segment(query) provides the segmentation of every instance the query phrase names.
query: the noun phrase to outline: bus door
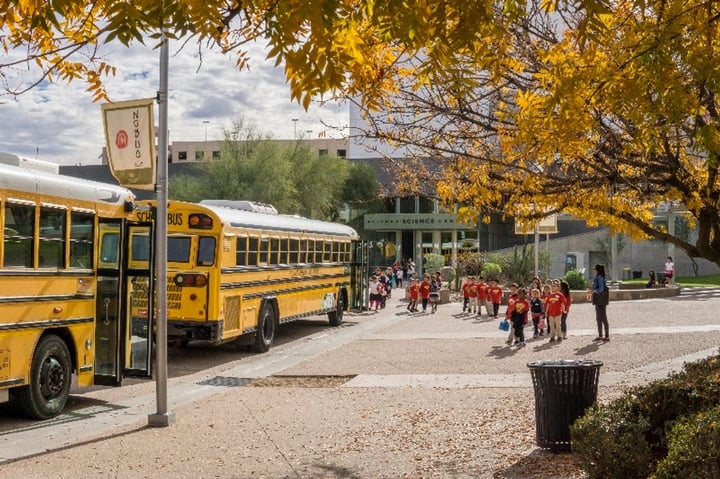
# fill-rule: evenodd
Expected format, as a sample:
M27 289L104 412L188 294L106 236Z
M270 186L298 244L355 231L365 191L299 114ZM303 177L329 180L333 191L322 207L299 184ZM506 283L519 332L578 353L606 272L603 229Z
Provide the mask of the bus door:
M153 350L155 301L153 268L154 262L154 228L152 223L133 223L128 226L127 235L127 257L124 283L125 314L127 329L125 333L124 372L125 376L146 377L151 377Z
M123 246L136 226L128 227L120 220L99 220L98 277L95 340L95 385L120 385L124 377L150 377L151 335L144 334L146 344L138 337L132 334L133 326L131 313L138 294L134 287L138 282L137 277L144 278L140 283L147 282L150 277L149 270L144 273L138 268L132 269L132 274L128 274L128 251ZM144 232L149 231L150 226L142 226ZM135 325L136 329L142 329L142 325ZM144 321L150 322L150 314ZM144 266L148 269L149 262Z
M372 247L372 242L365 242L359 241L352 244L351 272L350 281L352 296L350 307L352 310L361 311L365 310L369 301L368 280L365 273L369 271L370 266L369 261L370 251Z

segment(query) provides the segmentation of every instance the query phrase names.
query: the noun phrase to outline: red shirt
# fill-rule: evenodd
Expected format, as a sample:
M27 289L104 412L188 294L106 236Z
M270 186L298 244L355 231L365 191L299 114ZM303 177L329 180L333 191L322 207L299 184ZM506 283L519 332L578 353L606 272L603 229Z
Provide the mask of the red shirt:
M560 316L566 310L567 304L565 297L562 293L558 292L554 292L549 294L545 302L546 316Z
M409 290L410 295L410 299L414 300L418 299L420 287L419 283L415 282L410 285Z
M519 300L519 296L515 293L508 296L507 300L506 319L510 320L511 318L511 314L515 307L515 303Z
M463 295L464 298L468 298L471 297L470 290L471 286L475 284L468 281L464 283L462 287Z
M481 281L481 282L477 283L477 296L479 300L483 301L485 300L487 296L486 295L488 287L487 283Z
M526 297L523 299L517 298L514 303L513 308L510 312L510 316L512 320L522 320L523 324L527 324L528 320L528 313L530 309L530 304Z
M502 303L503 291L502 287L497 285L488 287L487 292L488 297L492 303L498 304Z
M420 288L420 294L422 299L429 299L430 294L431 286L429 281L423 281L420 285L419 290Z

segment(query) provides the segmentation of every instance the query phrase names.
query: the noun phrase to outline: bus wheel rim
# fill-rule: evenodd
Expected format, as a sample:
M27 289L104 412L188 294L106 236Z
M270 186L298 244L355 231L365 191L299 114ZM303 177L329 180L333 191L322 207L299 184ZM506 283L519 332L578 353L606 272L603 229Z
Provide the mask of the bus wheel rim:
M65 381L65 373L61 363L54 357L48 357L42 366L41 373L41 394L47 399L51 399L59 396L63 389Z

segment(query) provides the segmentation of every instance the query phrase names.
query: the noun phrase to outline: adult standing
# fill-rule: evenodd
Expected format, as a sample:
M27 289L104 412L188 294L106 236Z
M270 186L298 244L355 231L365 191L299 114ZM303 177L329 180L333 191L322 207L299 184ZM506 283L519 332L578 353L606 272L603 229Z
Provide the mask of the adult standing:
M572 301L572 297L570 291L569 283L564 280L560 280L560 290L561 294L565 297L566 303L566 310L562 313L561 318L560 328L562 335L563 340L567 339L567 319Z
M412 258L409 258L407 262L407 273L406 277L410 279L415 275L416 271L415 263L413 262Z
M595 307L597 327L598 327L598 336L594 341L609 341L609 325L607 317L607 306L609 303L609 291L607 285L604 265L598 264L593 268L595 274L593 280L592 287L589 291L592 295L592 303Z

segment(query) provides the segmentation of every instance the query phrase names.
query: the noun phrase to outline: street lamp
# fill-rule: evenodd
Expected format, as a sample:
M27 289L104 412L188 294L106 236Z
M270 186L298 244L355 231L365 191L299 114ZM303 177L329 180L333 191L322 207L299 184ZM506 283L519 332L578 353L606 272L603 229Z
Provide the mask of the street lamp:
M292 118L292 120L294 127L294 139L297 139L297 122L300 120L297 118Z
M208 120L206 120L202 122L205 126L205 142L207 142L208 138L207 139L208 125L211 122Z

